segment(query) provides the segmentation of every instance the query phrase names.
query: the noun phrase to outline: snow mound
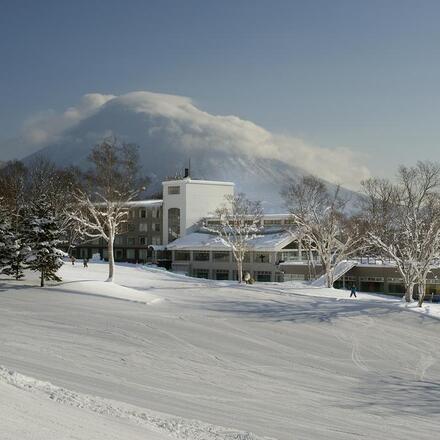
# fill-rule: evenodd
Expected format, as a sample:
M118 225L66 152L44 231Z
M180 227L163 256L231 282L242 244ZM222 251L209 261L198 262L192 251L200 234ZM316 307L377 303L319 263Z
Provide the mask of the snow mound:
M411 303L402 303L400 307L404 307L407 310L419 313L423 315L429 316L433 318L440 319L440 303L430 303L426 301L423 303L422 307L419 307L417 301L415 301Z
M56 290L67 293L106 297L121 300L147 304L151 305L162 301L162 299L144 290L140 291L126 287L110 282L98 281L83 280L79 281L66 282L58 286Z
M0 382L51 400L61 404L90 411L105 416L124 420L142 427L165 433L176 439L191 440L272 440L268 437L260 437L248 432L235 430L205 423L197 420L190 420L161 413L147 410L120 402L79 393L56 386L50 383L32 378L0 366Z

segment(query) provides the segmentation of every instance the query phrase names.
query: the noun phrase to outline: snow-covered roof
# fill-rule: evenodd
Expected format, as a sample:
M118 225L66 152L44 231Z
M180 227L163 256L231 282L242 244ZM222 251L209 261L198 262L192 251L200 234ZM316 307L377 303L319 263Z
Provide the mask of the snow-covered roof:
M153 207L157 207L162 206L164 200L160 199L152 199L150 200L145 200L131 201L126 203L127 207L146 207L144 208Z
M274 213L272 214L265 214L262 216L263 220L276 219L287 219L291 218L292 215L289 213Z
M188 184L195 184L214 185L235 186L234 182L222 181L198 180L198 179L185 178L183 179L175 180L171 180L162 182L163 185L168 185L179 184L183 182L187 183Z
M161 251L166 250L166 246L162 245L150 245L147 247L155 251Z
M229 250L230 248L226 242L217 235L195 232L178 239L167 245L167 250ZM287 231L276 233L259 235L249 241L249 247L251 251L278 251L295 239L295 235Z
M229 250L229 247L219 236L211 234L195 232L186 235L170 243L166 246L168 250Z
M270 233L258 236L250 242L251 247L253 250L266 251L279 251L298 237L295 234L289 231L280 232L271 234Z
M282 220L289 219L292 217L290 213L280 213L276 214L263 214L262 217L263 220L276 220L280 219ZM204 217L208 220L214 220L218 219L218 216L211 214Z

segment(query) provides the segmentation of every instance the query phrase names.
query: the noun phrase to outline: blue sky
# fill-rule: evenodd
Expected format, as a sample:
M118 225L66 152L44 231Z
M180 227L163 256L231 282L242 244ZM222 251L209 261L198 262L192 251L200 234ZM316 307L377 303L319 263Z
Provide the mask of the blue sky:
M374 173L385 174L394 170L398 163L409 163L425 158L439 159L440 53L440 1L281 1L112 1L19 1L0 0L0 141L16 136L27 118L46 109L62 110L78 102L81 96L91 92L118 94L139 90L178 94L191 97L200 108L215 114L233 114L252 121L274 132L304 138L307 142L327 148L346 147L361 153Z

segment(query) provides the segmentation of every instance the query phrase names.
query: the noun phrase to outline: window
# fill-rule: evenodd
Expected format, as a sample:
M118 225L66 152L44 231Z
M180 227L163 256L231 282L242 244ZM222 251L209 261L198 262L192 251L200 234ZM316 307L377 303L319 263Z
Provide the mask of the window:
M175 260L178 261L189 261L190 259L190 252L188 251L175 251Z
M213 252L213 260L219 262L229 262L229 252L225 251L216 251L218 252Z
M214 278L217 280L228 280L229 278L229 271L227 270L215 270L214 273Z
M127 231L132 232L136 231L135 230L135 225L132 223L128 223L127 226Z
M124 256L123 258L123 250L121 249L116 249L114 253L114 257L116 261L120 261L123 260Z
M160 232L161 228L160 227L160 223L155 223L151 226L153 226L153 231L156 232Z
M146 243L146 237L139 237L139 244L141 245L145 245Z
M159 218L160 216L160 209L155 207L153 208L152 209L152 217L155 218Z
M162 241L160 237L152 237L152 244L155 245L161 245L162 243Z
M209 252L203 251L194 251L193 256L195 261L209 261Z
M305 280L305 275L303 274L284 274L283 277L283 281L301 281Z
M147 232L148 230L148 224L146 223L140 223L139 226L139 231L142 232Z
M132 246L136 244L136 239L134 237L131 237L127 238L127 245L128 245Z
M255 280L259 282L270 282L271 280L271 272L267 271L256 271L255 274Z
M139 217L142 218L146 218L146 211L145 209L141 209L139 212Z
M171 195L176 195L180 194L180 186L169 186L168 189L168 194Z
M170 208L168 211L168 241L170 242L180 237L180 209L178 208Z
M404 282L403 278L394 278L388 277L387 280L388 283L390 283L403 284ZM427 280L427 282L431 281L429 280ZM431 283L429 283L429 284L433 284Z
M114 245L123 245L124 243L124 237L120 236L116 236L114 240Z
M147 261L148 256L148 252L147 249L140 249L139 252L139 259L145 261Z
M432 284L430 285L436 284L440 284L440 279L434 278L432 279L427 279L426 282L428 284ZM389 279L388 277L388 281L389 283Z
M293 250L291 251L287 251L278 253L277 256L278 261L298 261L299 259L299 254L297 250Z
M209 279L209 270L207 269L194 269L193 272L193 276L196 278L200 278Z
M363 282L380 282L380 283L384 281L384 278L382 277L360 277L360 281Z
M281 225L281 220L276 219L273 219L269 220L264 220L264 225L266 226L277 225Z
M126 233L128 230L128 224L124 222L119 225L118 230L117 232L121 234Z
M126 258L129 260L134 260L135 258L135 250L133 249L127 249L126 252Z

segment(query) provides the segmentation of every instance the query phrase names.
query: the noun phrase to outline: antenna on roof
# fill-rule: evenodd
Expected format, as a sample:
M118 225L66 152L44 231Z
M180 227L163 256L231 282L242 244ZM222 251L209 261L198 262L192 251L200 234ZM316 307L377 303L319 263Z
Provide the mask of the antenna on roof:
M191 159L189 158L188 164L188 168L185 168L185 170L184 177L187 178L191 177Z

